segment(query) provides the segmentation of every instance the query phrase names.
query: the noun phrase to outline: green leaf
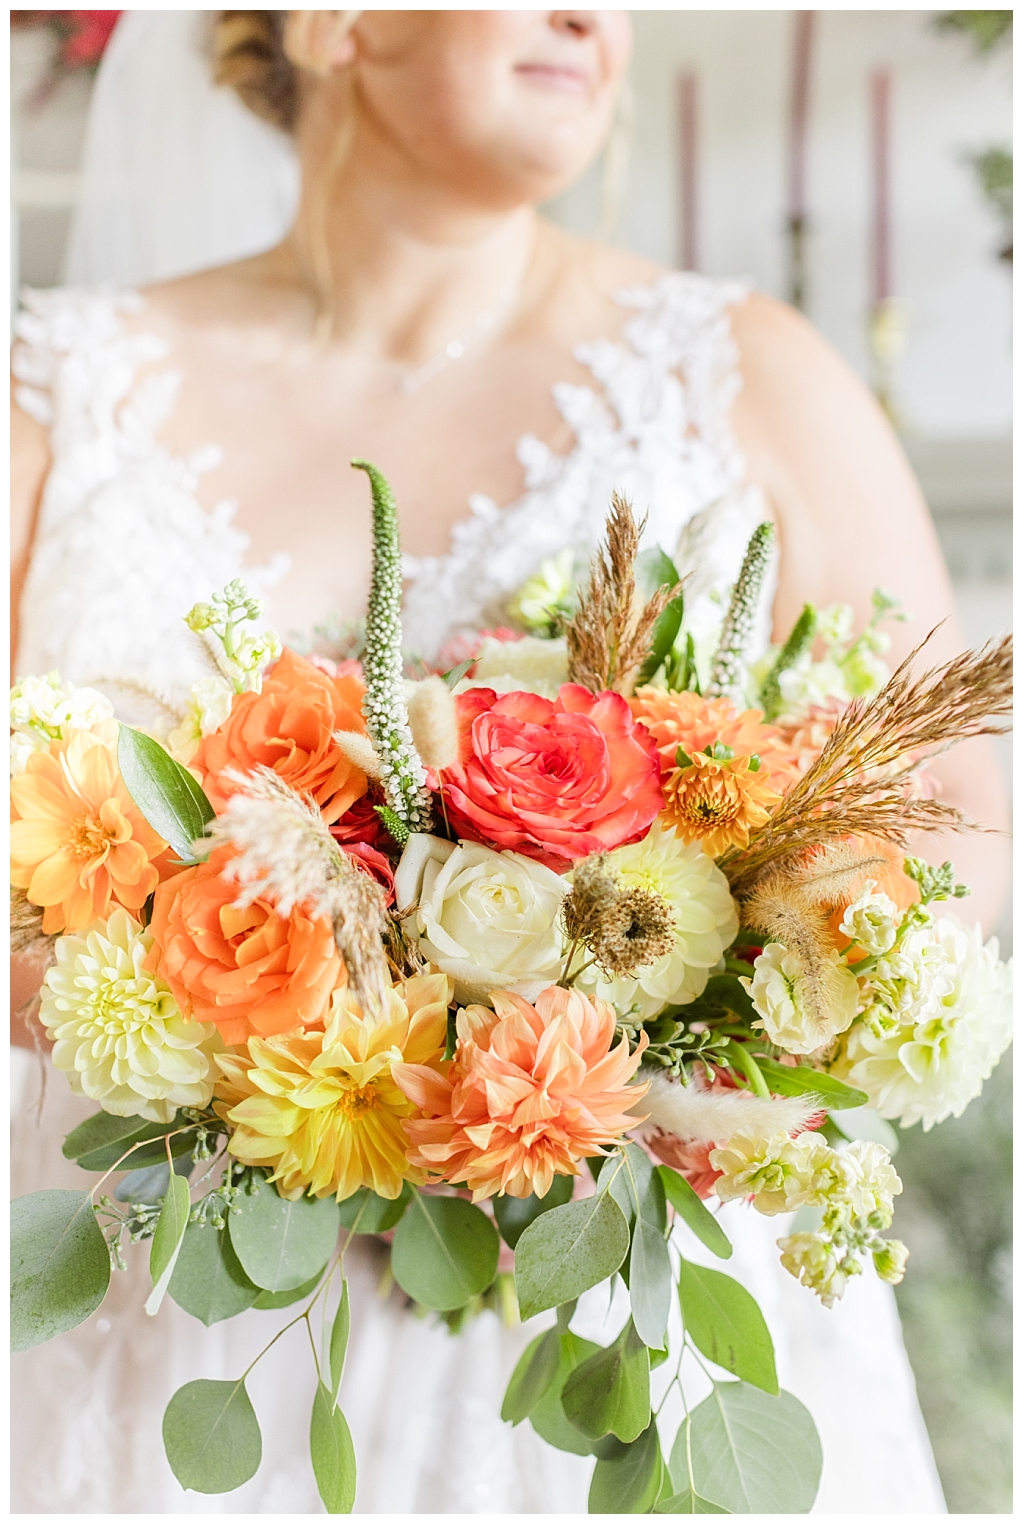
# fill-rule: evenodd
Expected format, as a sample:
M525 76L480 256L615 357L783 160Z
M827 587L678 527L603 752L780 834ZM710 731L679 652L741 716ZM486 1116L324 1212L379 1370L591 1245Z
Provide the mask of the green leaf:
M756 1301L737 1281L721 1273L682 1260L680 1268L679 1295L685 1329L701 1353L716 1364L769 1393L776 1395L779 1390L771 1337Z
M262 1446L260 1428L242 1378L235 1381L195 1380L177 1390L165 1411L162 1428L164 1446L171 1469L183 1488L207 1494L230 1492L245 1483L256 1473L261 1462Z
M524 1198L517 1198L506 1195L497 1195L492 1202L495 1216L501 1235L510 1248L514 1250L524 1230L543 1213L565 1204L571 1200L574 1186L574 1176L555 1176L550 1188L545 1196L541 1198L532 1193Z
M865 1093L830 1075L802 1065L796 1066L783 1065L769 1058L756 1055L756 1063L772 1092L781 1095L817 1095L829 1110L864 1107L868 1098Z
M235 1316L255 1304L260 1291L245 1274L233 1248L228 1230L197 1222L189 1222L167 1289L172 1299L187 1312L208 1326Z
M531 1342L518 1361L505 1393L501 1409L501 1418L515 1426L529 1416L541 1401L559 1373L561 1358L560 1335L555 1327L541 1334Z
M134 1152L127 1153L135 1144L148 1140L161 1140L167 1134L185 1125L178 1114L172 1122L165 1124L148 1122L138 1117L122 1118L100 1111L75 1128L65 1139L62 1149L64 1157L76 1160L80 1167L90 1171L105 1172L115 1167L126 1153L124 1168L131 1171L166 1162L166 1148L162 1142L157 1141L154 1147L136 1148ZM171 1139L172 1156L178 1156L192 1149L195 1137L190 1133Z
M656 1505L653 1511L658 1514L677 1513L728 1514L729 1510L714 1504L688 1489L683 1492L677 1493Z
M160 1164L128 1172L121 1177L114 1191L114 1198L121 1202L154 1205L163 1199L167 1192L170 1170L165 1160ZM191 1155L174 1158L174 1172L187 1180L195 1168Z
M681 579L674 562L661 547L655 546L641 552L635 559L635 576L637 585L645 600L649 601L658 588L664 585L675 586Z
M650 681L671 654L680 630L684 613L684 597L680 595L668 602L656 620L651 638L650 651L637 676L636 683L640 686Z
M810 1513L817 1494L822 1466L822 1451L815 1426L807 1409L787 1391L771 1396L743 1382L716 1383L713 1392L681 1425L668 1463L675 1484L681 1493L694 1489L702 1498L731 1513Z
M588 1513L650 1513L660 1492L664 1469L656 1423L652 1420L643 1433L633 1442L627 1445L617 1443L607 1447L611 1453L601 1455L595 1466L588 1495Z
M411 1207L397 1227L392 1246L392 1270L399 1285L418 1303L439 1310L454 1310L490 1286L496 1272L500 1245L494 1224L479 1208L458 1197L429 1196L416 1192Z
M319 1285L326 1266L322 1266L307 1282L296 1288L276 1292L261 1290L253 1304L254 1310L275 1310L289 1306L311 1295Z
M18 1197L11 1205L11 1351L27 1350L77 1326L92 1314L103 1301L110 1279L110 1256L87 1192L49 1190Z
M676 1171L665 1165L658 1165L657 1172L667 1197L676 1212L707 1248L720 1258L726 1259L732 1256L732 1246L714 1214L710 1212L688 1181Z
M562 1394L562 1406L570 1422L590 1439L597 1439L611 1433L624 1443L635 1441L650 1423L649 1363L647 1350L631 1319L611 1346L600 1350L580 1365L565 1382Z
M296 1290L322 1271L336 1244L339 1228L339 1215L336 1201L330 1197L316 1199L302 1197L295 1201L284 1200L267 1179L257 1174L253 1178L255 1188L253 1194L242 1193L228 1219L233 1246L248 1277L260 1288L272 1292Z
M590 1198L562 1206L542 1215L524 1231L516 1248L515 1277L521 1316L525 1320L546 1309L575 1298L619 1269L628 1252L630 1239L627 1220L616 1200L607 1190Z
M354 1506L356 1486L356 1458L349 1427L341 1410L335 1406L332 1392L320 1380L314 1399L310 1427L310 1457L320 1496L328 1513L351 1513Z
M171 1178L151 1244L149 1266L153 1289L144 1307L147 1315L154 1316L160 1308L172 1276L187 1226L191 1207L188 1181L175 1173Z
M159 743L141 732L120 724L117 753L119 769L129 794L148 823L173 849L181 861L192 864L203 859L195 853L194 843L204 836L208 823L213 820L215 812L203 790L186 768L172 758Z
M566 1381L574 1369L592 1355L599 1352L600 1346L568 1331L559 1334L559 1362L557 1372L543 1396L529 1416L530 1425L539 1436L555 1448L578 1455L590 1455L594 1453L594 1443L585 1438L567 1419L561 1401L561 1394Z
M618 1203L631 1227L640 1214L658 1230L663 1231L666 1225L666 1211L663 1187L645 1150L633 1143L629 1143L607 1158L599 1177L598 1189L606 1188Z
M700 998L703 1003L723 1006L741 1018L748 1025L757 1019L757 1012L748 993L735 974L725 973L710 977Z
M850 1109L843 1109L831 1120L843 1137L851 1141L860 1140L878 1143L886 1147L892 1157L898 1152L899 1139L895 1129L868 1106L857 1106ZM834 1109L834 1102L828 1101L829 1108ZM851 1091L854 1095L861 1092Z
M644 1217L639 1216L633 1229L629 1266L629 1285L632 1317L642 1341L653 1350L661 1350L664 1345L671 1302L672 1272L668 1248L663 1233Z
M351 1317L348 1284L346 1278L342 1283L342 1292L340 1302L333 1323L329 1345L329 1365L331 1380L331 1396L336 1400L342 1377L349 1338Z
M405 1180L400 1195L394 1199L381 1197L367 1187L362 1188L338 1204L339 1217L341 1226L350 1232L372 1234L388 1231L397 1224L412 1198L414 1188Z

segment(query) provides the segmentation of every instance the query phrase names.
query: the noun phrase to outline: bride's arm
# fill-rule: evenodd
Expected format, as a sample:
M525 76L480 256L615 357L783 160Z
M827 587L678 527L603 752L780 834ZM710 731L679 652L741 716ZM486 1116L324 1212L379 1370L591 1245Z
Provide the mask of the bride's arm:
M29 564L39 505L50 462L47 432L42 426L14 405L11 420L11 586L10 603L11 637L10 655L13 669L18 647L20 601ZM39 966L26 958L12 958L11 963L11 1041L20 1046L34 1047L32 1036L17 1014L39 987Z
M756 295L733 311L733 327L740 354L743 387L732 414L736 433L746 455L749 474L767 493L776 516L782 549L780 583L774 611L776 639L785 637L806 600L821 606L838 600L854 606L858 629L870 618L872 589L879 584L899 596L913 621L886 625L892 637L891 659L897 663L934 626L945 620L921 659L927 667L951 658L966 646L955 610L950 580L927 506L895 434L869 390L812 326L787 306ZM1005 836L969 833L923 837L915 846L933 862L949 856L974 893L959 912L979 918L989 931L997 922L1008 888L1009 850ZM975 821L1004 830L1009 825L1006 789L992 741L980 738L957 747L930 768L940 783L943 797Z

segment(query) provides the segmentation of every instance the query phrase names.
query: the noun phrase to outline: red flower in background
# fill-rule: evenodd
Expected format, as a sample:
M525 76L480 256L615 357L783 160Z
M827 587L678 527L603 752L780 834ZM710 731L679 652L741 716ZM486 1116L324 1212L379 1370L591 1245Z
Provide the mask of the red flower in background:
M63 76L85 69L93 69L98 66L121 12L117 11L75 10L68 11L55 10L51 11L11 11L11 29L25 29L31 27L45 27L55 33L60 45L38 104Z

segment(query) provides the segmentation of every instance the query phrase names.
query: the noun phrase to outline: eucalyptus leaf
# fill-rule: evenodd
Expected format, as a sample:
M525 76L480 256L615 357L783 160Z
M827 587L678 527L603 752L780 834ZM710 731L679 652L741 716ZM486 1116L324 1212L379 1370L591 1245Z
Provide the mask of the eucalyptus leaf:
M606 1160L598 1182L600 1188L607 1188L618 1203L631 1227L640 1214L653 1226L663 1232L666 1225L666 1210L663 1186L647 1153L634 1143L628 1143Z
M228 1219L232 1243L246 1275L260 1288L272 1292L296 1290L321 1273L336 1245L339 1228L339 1215L336 1201L331 1196L315 1199L304 1196L294 1201L284 1200L265 1177L255 1174L253 1194L241 1193Z
M260 1289L253 1305L255 1311L277 1310L294 1304L312 1295L321 1282L326 1266L322 1266L310 1279L299 1287L276 1292Z
M556 1327L541 1334L531 1342L518 1361L505 1393L501 1409L501 1418L514 1426L528 1418L543 1398L559 1373L561 1362L560 1335Z
M206 1494L219 1494L234 1490L254 1476L262 1459L262 1441L258 1422L242 1378L235 1381L195 1380L177 1390L165 1411L162 1428L165 1449L172 1471L183 1488Z
M541 1198L532 1193L523 1198L501 1195L494 1197L492 1203L495 1217L502 1237L509 1247L514 1250L522 1234L529 1225L545 1212L567 1203L572 1199L574 1180L573 1176L556 1175L546 1195Z
M683 1492L677 1493L656 1505L653 1511L659 1514L674 1513L699 1514L728 1514L729 1510L711 1502L688 1489Z
M390 1230L397 1224L412 1199L413 1187L405 1180L399 1197L392 1199L380 1196L367 1187L362 1188L338 1204L339 1219L341 1227L352 1233L376 1234Z
M310 1426L310 1457L320 1496L328 1513L351 1513L354 1506L356 1486L356 1457L348 1424L341 1410L336 1407L331 1391L320 1381L314 1398Z
M19 1197L11 1203L11 1349L16 1352L31 1348L79 1325L99 1307L107 1291L110 1277L110 1255L87 1192L49 1190Z
M152 1240L149 1265L153 1289L144 1307L147 1315L154 1316L160 1308L172 1276L187 1227L191 1206L188 1181L174 1173L169 1179L168 1188Z
M166 1147L161 1139L184 1125L179 1112L171 1122L165 1124L148 1122L138 1117L121 1118L101 1111L84 1121L65 1138L62 1150L64 1157L76 1160L80 1167L90 1171L105 1172L114 1168L123 1160L124 1169L132 1171L166 1161ZM170 1139L172 1157L191 1151L195 1137L190 1133ZM151 1146L136 1147L149 1141L153 1140Z
M204 791L184 766L179 763L156 741L142 732L122 724L119 728L117 755L120 772L130 796L147 822L172 848L182 862L192 864L202 859L196 853L194 844L205 835L207 825L213 820L215 813Z
M796 1066L786 1065L756 1054L756 1063L772 1092L781 1095L816 1095L829 1110L858 1109L864 1107L868 1099L865 1093L830 1075L803 1065Z
M672 1287L672 1269L666 1241L662 1232L641 1215L634 1224L629 1262L629 1285L632 1317L642 1341L653 1350L663 1350L671 1303Z
M493 1222L479 1208L458 1197L430 1196L416 1192L410 1207L396 1229L392 1247L392 1270L399 1285L418 1303L439 1310L455 1310L488 1287L496 1274L500 1244Z
M626 1513L647 1513L652 1510L661 1491L664 1469L656 1423L651 1421L643 1433L631 1444L616 1444L608 1448L611 1453L602 1453L595 1466L588 1495L588 1512L605 1514Z
M681 1260L679 1281L679 1294L685 1330L702 1354L716 1364L769 1393L778 1395L778 1385L772 1340L759 1307L748 1291L728 1275Z
M329 1344L329 1366L331 1381L330 1387L332 1398L336 1401L343 1373L350 1331L351 1317L348 1283L346 1278L342 1283L341 1299L333 1322Z
M122 1176L114 1191L114 1198L121 1202L154 1205L166 1195L170 1172L166 1160L163 1163L131 1171ZM195 1166L190 1155L183 1155L174 1159L174 1172L186 1179L190 1176Z
M559 1335L559 1362L557 1372L541 1399L529 1414L529 1422L536 1433L553 1447L577 1455L592 1455L596 1446L570 1423L562 1408L561 1395L565 1382L574 1370L589 1357L599 1352L600 1346L567 1330Z
M823 1459L819 1437L809 1412L792 1394L782 1391L774 1397L741 1381L716 1383L713 1392L682 1422L668 1462L673 1480L680 1493L695 1490L700 1497L731 1513L810 1513L818 1491Z
M233 1247L228 1230L199 1222L189 1222L167 1289L171 1298L188 1313L208 1326L237 1315L255 1304L260 1292L244 1273Z
M521 1316L525 1320L546 1309L575 1298L619 1269L628 1253L630 1237L626 1218L616 1200L607 1190L590 1198L562 1206L540 1216L523 1232L516 1249L515 1277Z
M676 1171L665 1165L658 1165L657 1171L667 1198L676 1212L707 1248L720 1258L726 1259L732 1256L732 1246L714 1214L710 1212L688 1181Z
M562 1394L562 1406L570 1422L588 1438L595 1440L612 1433L626 1445L637 1439L650 1422L649 1358L647 1349L630 1318L618 1338L608 1347L597 1352L575 1369L565 1382Z

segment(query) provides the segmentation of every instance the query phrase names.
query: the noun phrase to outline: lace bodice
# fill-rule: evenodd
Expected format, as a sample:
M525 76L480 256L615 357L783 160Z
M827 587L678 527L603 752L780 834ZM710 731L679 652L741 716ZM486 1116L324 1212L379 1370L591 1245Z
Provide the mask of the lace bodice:
M174 456L159 439L183 381L178 371L151 368L168 355L164 341L123 321L145 312L144 298L133 292L67 289L29 293L18 321L14 365L19 405L49 428L52 456L24 598L18 673L57 670L78 683L140 682L172 696L199 674L202 657L181 619L186 610L239 574L260 591L288 572L286 549L267 567L246 564L247 536L234 526L235 503L203 509L196 495L200 476L218 463L221 452L211 444L186 457ZM764 512L758 491L744 486L744 463L728 425L728 410L739 384L727 309L745 290L687 273L621 292L617 300L633 311L620 341L599 340L577 346L576 357L593 375L594 385L557 385L554 398L576 441L567 454L557 454L530 435L517 445L526 488L517 502L502 508L482 494L471 497L469 516L455 527L447 555L406 561L405 639L407 650L429 658L453 632L503 623L506 600L545 559L568 545L586 552L600 539L612 490L622 491L647 518L646 539L675 555L684 529L683 559L696 569L689 602L733 581L748 535Z

